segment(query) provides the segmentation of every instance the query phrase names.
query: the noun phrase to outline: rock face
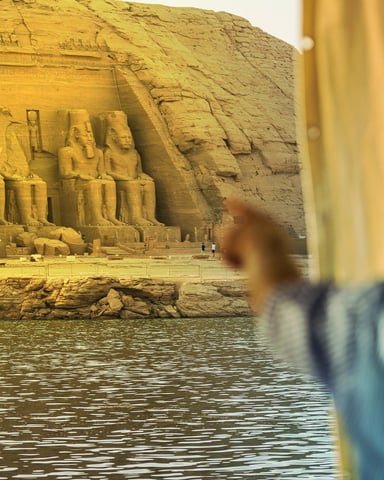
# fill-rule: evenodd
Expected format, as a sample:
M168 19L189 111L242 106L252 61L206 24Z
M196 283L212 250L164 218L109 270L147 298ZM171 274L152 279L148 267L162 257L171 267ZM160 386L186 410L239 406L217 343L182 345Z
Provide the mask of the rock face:
M34 319L71 319L116 318L126 319L145 318L213 317L245 316L250 314L243 282L237 281L214 281L207 283L177 283L170 281L141 279L131 280L120 278L85 278L65 279L0 279L0 318L7 320Z
M183 284L179 290L178 300L176 302L176 306L181 315L187 317L198 317L205 316L209 317L224 316L245 316L249 314L249 308L244 295L244 285L236 284L225 282L215 282L210 284L188 283Z
M145 172L155 180L156 188L157 216L160 222L181 227L183 235L207 232L210 226L222 223L222 199L234 194L249 198L272 211L299 234L305 231L296 143L293 76L293 48L252 26L244 19L225 13L186 8L175 8L109 0L23 0L1 0L0 21L0 103L10 108L15 121L29 123L32 154L31 168L48 184L48 210L53 221L60 226L65 206L60 197L57 163L58 152L66 143L65 130L60 112L75 109L88 110L97 137L97 119L101 112L123 110L126 114Z

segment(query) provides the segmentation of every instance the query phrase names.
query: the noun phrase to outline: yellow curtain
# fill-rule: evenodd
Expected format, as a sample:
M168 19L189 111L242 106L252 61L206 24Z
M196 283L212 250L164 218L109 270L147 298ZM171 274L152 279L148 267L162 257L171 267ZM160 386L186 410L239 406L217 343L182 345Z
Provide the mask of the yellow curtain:
M300 130L304 180L310 238L310 250L314 257L315 269L319 278L333 279L340 283L384 276L384 136L383 132L384 116L384 0L303 0L303 41L302 70L300 90L302 110ZM352 455L341 429L339 433L342 470L349 471L354 479Z
M303 0L303 58L305 119L303 145L307 152L303 159L305 172L309 172L308 186L310 191L307 198L312 198L315 222L311 249L318 260L319 275L323 277L332 277L341 282L384 276L384 137L383 132L384 120L384 0Z

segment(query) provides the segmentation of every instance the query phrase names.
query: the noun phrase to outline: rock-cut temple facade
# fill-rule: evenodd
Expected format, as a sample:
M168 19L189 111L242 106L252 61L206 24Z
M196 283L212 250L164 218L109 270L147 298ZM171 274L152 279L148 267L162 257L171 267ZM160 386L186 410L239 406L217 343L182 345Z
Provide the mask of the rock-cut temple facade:
M240 196L270 210L297 236L305 234L305 228L296 137L294 102L294 52L292 47L268 35L241 18L222 12L139 4L112 0L0 0L0 239L5 242L22 229L39 233L56 226L73 228L89 240L117 238L128 243L156 238L177 241L187 238L195 241L212 240L229 220L222 205L227 196Z

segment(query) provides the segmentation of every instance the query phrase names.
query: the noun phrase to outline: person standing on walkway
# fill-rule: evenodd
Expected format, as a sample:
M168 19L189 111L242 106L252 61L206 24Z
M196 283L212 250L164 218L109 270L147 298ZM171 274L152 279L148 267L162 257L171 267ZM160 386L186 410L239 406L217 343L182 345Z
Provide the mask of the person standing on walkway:
M205 251L205 247L206 249L204 242L202 242L201 247L201 251L204 255Z
M215 256L216 248L216 246L214 242L213 242L211 246L211 250L212 256Z

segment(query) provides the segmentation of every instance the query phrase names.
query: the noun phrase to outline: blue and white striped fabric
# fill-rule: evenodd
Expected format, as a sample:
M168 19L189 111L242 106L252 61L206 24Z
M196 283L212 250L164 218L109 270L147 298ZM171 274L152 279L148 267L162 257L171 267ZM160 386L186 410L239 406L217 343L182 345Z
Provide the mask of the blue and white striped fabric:
M344 424L355 455L360 480L384 480L384 282L378 282L359 286L339 288L331 284L311 284L304 281L281 288L269 299L264 311L262 320L265 333L278 355L319 379L332 394L336 408Z

